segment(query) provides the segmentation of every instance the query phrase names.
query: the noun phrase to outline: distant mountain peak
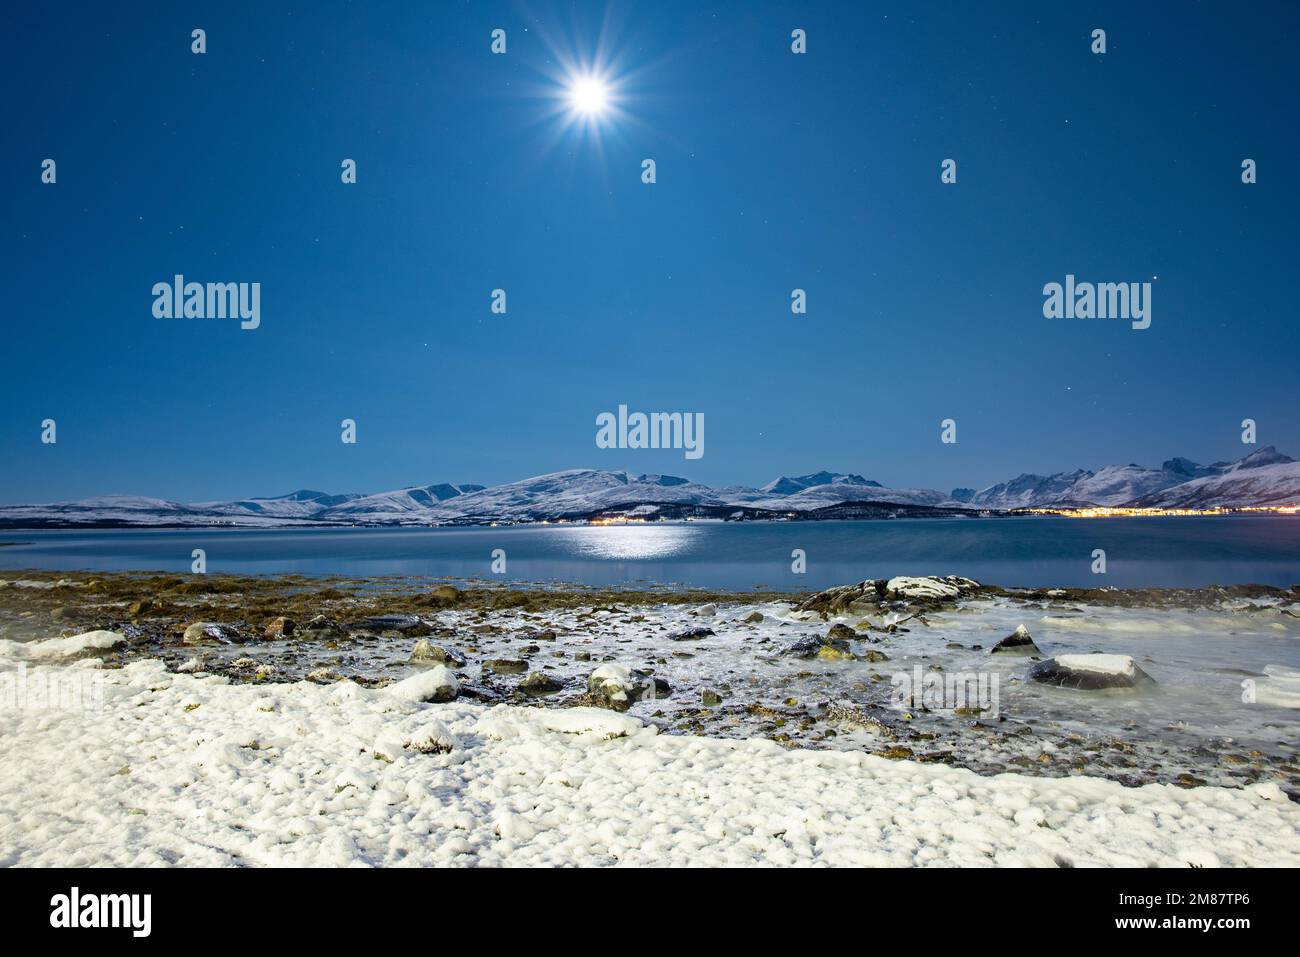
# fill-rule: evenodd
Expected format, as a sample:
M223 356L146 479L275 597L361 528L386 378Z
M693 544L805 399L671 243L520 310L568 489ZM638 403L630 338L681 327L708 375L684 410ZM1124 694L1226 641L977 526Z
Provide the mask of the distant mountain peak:
M1206 473L1207 467L1183 457L1175 457L1165 461L1161 465L1161 470L1174 474L1194 478Z
M782 476L764 486L760 490L771 495L792 495L809 488L825 485L851 485L874 488L883 488L880 483L852 473L838 473L827 471L822 471L794 477Z
M1256 468L1273 465L1294 463L1294 459L1277 451L1274 446L1269 446L1251 453L1240 460L1233 466L1236 470Z

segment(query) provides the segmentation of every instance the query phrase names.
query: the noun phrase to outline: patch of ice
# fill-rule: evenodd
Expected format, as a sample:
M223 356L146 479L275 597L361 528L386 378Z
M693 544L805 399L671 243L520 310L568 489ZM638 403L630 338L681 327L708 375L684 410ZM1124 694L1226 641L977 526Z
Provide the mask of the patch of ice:
M1255 687L1256 703L1285 708L1300 709L1300 671L1291 670L1273 665L1269 665L1264 668L1265 680L1257 681Z
M0 640L0 657L31 660L55 660L69 657L89 651L110 649L126 642L125 637L118 633L105 630L97 630L73 636L26 642L18 642L10 640Z

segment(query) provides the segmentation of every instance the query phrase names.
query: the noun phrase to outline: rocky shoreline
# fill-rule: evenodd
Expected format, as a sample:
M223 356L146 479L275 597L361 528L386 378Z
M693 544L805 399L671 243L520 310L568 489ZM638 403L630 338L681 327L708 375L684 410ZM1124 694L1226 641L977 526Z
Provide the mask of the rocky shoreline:
M85 649L113 669L144 658L160 658L172 672L221 675L236 683L353 682L374 688L400 684L414 699L629 711L664 732L726 738L766 738L788 747L832 748L965 767L985 774L1009 771L1055 777L1085 774L1132 784L1244 786L1269 781L1300 796L1300 755L1292 710L1276 708L1241 734L1227 734L1145 704L1152 695L1173 694L1147 655L1141 662L1101 637L1084 646L1036 642L1042 620L1053 624L1134 612L1148 616L1175 615L1213 631L1228 614L1259 629L1288 629L1300 617L1300 587L1235 586L1198 589L1008 589L953 577L877 579L806 595L530 586L400 579L35 573L11 574L0 586L0 638L25 643L100 631L122 636L112 647ZM1001 706L897 707L896 684L913 670L919 678L979 672L1002 681ZM1268 677L1260 668L1225 669L1224 685Z

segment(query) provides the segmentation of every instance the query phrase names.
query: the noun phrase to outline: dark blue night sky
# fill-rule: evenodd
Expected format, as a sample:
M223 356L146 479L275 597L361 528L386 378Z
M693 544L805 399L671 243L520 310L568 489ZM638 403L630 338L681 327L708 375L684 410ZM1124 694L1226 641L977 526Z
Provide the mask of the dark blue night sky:
M0 200L5 332L0 501L24 503L123 492L193 501L312 488L365 492L435 481L493 483L579 465L680 474L711 484L753 483L822 468L852 471L893 486L980 487L1015 475L1186 456L1203 461L1241 457L1240 420L1257 419L1260 443L1300 455L1295 300L1300 9L1290 3L654 3L420 3L21 4L8 11L1 61L6 93ZM150 287L179 273L192 280L261 282L261 328L245 332L232 320L155 320ZM618 407L705 413L707 454L596 449L595 416ZM1044 318L1042 287L1069 274L1091 281L1152 282L1152 325ZM573 123L563 101L566 63L605 69L616 109L596 122ZM341 419L358 421L357 445L339 442ZM791 314L790 291L807 289L808 314ZM43 419L58 421L58 445L40 444ZM942 419L958 421L957 445L939 442ZM490 292L507 290L508 315L490 313ZM790 53L793 28L807 29L808 54ZM190 53L192 28L207 30L208 53ZM940 184L940 162L957 160L958 183ZM358 161L358 183L340 183L342 159ZM1242 159L1258 161L1258 184L1241 183ZM507 55L489 52L495 27L507 30ZM44 158L57 160L57 184L39 182ZM1095 27L1107 30L1107 54L1089 51ZM657 183L640 182L644 157L656 159Z

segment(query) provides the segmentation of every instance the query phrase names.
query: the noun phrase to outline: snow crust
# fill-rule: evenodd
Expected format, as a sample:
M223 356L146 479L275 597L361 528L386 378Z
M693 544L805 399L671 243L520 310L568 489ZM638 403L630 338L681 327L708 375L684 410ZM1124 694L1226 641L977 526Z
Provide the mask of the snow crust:
M1133 675L1135 667L1132 657L1127 655L1094 653L1090 654L1058 655L1055 659L1061 667L1074 671L1084 671L1098 674L1117 675Z
M102 712L8 710L0 750L0 865L132 866L153 865L699 865L1165 865L1300 865L1300 809L1275 786L1183 789L1161 785L1132 788L1093 778L986 777L942 765L892 761L856 752L785 750L774 742L661 735L635 718L582 709L555 711L464 703L418 704L387 688L369 691L353 683L231 684L222 678L169 672L155 659L96 673L105 685ZM33 673L60 667L37 663Z

